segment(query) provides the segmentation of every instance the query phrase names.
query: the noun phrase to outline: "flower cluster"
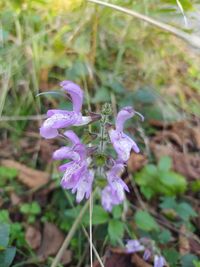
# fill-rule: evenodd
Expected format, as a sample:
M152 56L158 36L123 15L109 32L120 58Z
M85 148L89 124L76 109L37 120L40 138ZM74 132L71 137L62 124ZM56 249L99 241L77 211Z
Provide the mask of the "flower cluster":
M150 259L152 256L154 259L154 267L164 267L166 264L165 258L162 256L160 254L158 250L155 246L154 241L151 240L147 238L141 238L140 240L134 239L136 240L129 240L126 245L126 249L127 253L134 253L144 251L143 258L146 261Z
M76 193L76 198L77 202L82 201L84 197L88 199L91 193L94 178L94 174L101 170L101 174L106 182L106 186L101 191L101 203L105 210L111 211L114 205L117 205L123 202L125 198L125 191L129 192L128 186L126 184L121 178L132 149L137 153L140 151L137 145L129 136L124 133L124 123L136 114L140 115L143 119L142 115L134 111L133 107L124 107L117 115L114 129L106 127L110 113L107 111L101 114L95 116L90 113L89 116L83 116L81 111L82 109L84 93L82 89L76 84L70 81L64 81L60 84L63 90L69 96L72 103L72 111L54 109L48 110L46 119L40 129L41 136L47 139L58 137L63 137L71 144L68 146L64 146L60 148L53 153L53 160L63 160L68 161L59 167L59 169L63 174L61 185L64 189L71 189L72 193ZM101 119L101 135L96 135L102 145L105 140L108 136L117 155L117 159L111 159L111 156L106 154L104 150L104 146L100 146L98 153L106 158L106 163L103 167L103 173L101 166L100 168L93 163L91 157L91 151L96 151L92 144L86 146L72 130L66 129L72 126L80 126L89 124L97 120L98 118ZM104 131L107 134L104 136ZM106 128L109 130L106 132Z

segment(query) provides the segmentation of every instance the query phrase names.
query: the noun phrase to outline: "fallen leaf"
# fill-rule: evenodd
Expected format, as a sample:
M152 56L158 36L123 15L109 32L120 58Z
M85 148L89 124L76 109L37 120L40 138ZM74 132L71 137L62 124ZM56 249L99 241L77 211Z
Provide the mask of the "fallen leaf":
M51 223L47 222L46 222L44 226L42 237L42 242L40 248L39 248L37 253L38 257L41 262L45 261L49 256L53 256L56 255L56 254L60 248L64 240L64 236L62 232L59 230L57 226ZM72 256L70 251L68 250L66 250L61 261L63 261L65 264L70 262Z
M10 195L10 199L13 206L15 206L19 204L20 204L21 200L19 196L14 192L11 192Z
M41 235L40 231L32 226L28 226L28 228L26 230L25 237L27 242L30 246L32 249L36 249L39 248L39 247L41 243Z
M19 173L17 177L20 182L21 182L31 189L40 187L48 183L48 182L50 178L48 173L30 168L25 165L20 163L13 160L2 160L1 162L2 166L8 167L16 169Z
M190 253L190 247L189 240L186 236L187 232L187 230L185 226L186 225L182 225L180 228L179 239L179 251L181 255L185 255Z
M133 173L140 170L147 162L147 158L146 156L141 154L131 153L131 155L128 161L128 168L129 172Z
M135 253L133 255L132 253L131 262L135 264L133 265L136 267L152 267L152 265L151 265L145 261L138 255Z

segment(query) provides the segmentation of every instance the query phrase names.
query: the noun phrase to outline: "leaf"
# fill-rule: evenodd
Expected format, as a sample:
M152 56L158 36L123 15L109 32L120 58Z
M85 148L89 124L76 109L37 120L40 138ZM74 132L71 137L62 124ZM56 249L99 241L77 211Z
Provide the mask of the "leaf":
M44 185L48 182L50 177L48 173L41 171L35 170L15 161L11 160L2 160L1 163L4 166L10 168L10 167L14 167L18 172L17 179L18 177L19 181L26 185L27 187L32 188L37 188Z
M7 247L9 240L10 226L7 224L0 224L0 249L3 248L3 249Z
M36 215L40 214L41 213L41 209L40 205L36 202L32 202L31 204L31 208L30 213Z
M108 228L108 232L111 242L116 243L116 241L117 241L123 237L124 231L124 223L118 220L113 219L109 221Z
M9 179L13 179L14 178L17 176L18 172L15 168L10 168L2 166L0 168L0 176L2 180L2 177Z
M97 225L102 224L108 222L109 218L109 216L107 212L100 206L95 205L93 211L92 219L92 223L93 225Z
M181 202L183 203L178 204L176 208L177 209L175 209L178 214L183 220L188 221L191 217L195 217L198 216L194 209L193 210L192 206L185 202Z
M1 210L0 213L0 223L9 223L10 221L9 214L7 210Z
M160 172L160 180L162 184L166 186L169 190L169 194L171 195L179 193L184 193L187 187L187 183L185 177L177 173L173 172Z
M158 169L162 171L169 171L172 165L172 159L170 157L166 156L162 157L161 158L159 161L158 165Z
M171 232L168 230L163 230L159 235L159 241L161 244L165 244L169 242L170 242L170 241L172 238Z
M10 247L5 250L6 251L0 252L0 264L1 264L0 266L3 267L9 267L11 264L15 256L16 252L16 248L14 247Z
M134 217L135 218L135 222L139 229L146 231L150 231L154 230L158 231L159 229L159 227L154 218L146 211L140 210L141 211L137 211Z
M180 266L185 267L194 267L193 261L198 260L198 259L195 255L191 254L188 254L181 257L181 263L182 265Z
M175 197L163 197L161 198L162 202L159 206L163 209L176 209L177 205L177 203L175 199Z
M122 212L122 207L119 205L117 205L113 207L112 212L114 218L117 219L121 218Z
M170 249L165 249L163 250L163 254L167 261L168 263L169 261L170 266L177 266L177 263L179 259L179 255L178 251L177 251L173 248L168 248Z

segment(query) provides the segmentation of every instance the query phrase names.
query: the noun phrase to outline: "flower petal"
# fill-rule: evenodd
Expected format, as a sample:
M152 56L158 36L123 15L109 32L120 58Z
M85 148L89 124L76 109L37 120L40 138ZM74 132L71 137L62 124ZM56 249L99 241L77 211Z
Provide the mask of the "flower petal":
M65 131L64 134L68 139L69 137L69 139L72 143L73 145L81 143L79 137L75 134L76 133L71 130L67 130L69 131Z
M124 127L124 124L126 120L132 118L134 115L134 109L130 106L126 106L128 107L124 107L122 110L121 109L117 115L116 122L116 130L122 132Z
M60 84L67 93L71 96L73 105L73 111L77 113L79 113L81 111L83 100L83 90L76 84L71 81L64 81L60 83Z
M73 125L76 121L78 119L76 114L73 113L75 112L65 112L65 114L61 113L56 113L44 121L42 126L40 129L40 135L47 139L56 137L58 134L58 133L57 129L67 127Z
M53 154L53 159L58 160L68 159L72 159L72 160L76 161L80 160L80 158L79 154L73 151L71 147L61 147L60 149L56 150Z

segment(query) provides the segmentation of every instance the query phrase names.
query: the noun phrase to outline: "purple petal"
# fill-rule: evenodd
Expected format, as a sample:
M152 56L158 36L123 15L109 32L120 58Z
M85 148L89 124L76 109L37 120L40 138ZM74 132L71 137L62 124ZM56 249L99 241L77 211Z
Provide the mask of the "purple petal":
M76 122L77 118L76 114L73 113L75 112L68 112L64 114L58 113L56 113L50 117L46 120L44 122L41 128L40 129L40 135L47 139L55 137L59 134L58 133L57 129L67 127L72 125Z
M151 256L151 251L149 249L145 249L143 256L143 258L146 262Z
M76 84L70 81L64 81L60 83L60 84L67 93L71 96L73 105L73 111L77 113L79 113L81 111L83 100L83 92L81 88Z
M79 137L71 130L67 130L69 131L65 131L64 134L68 139L69 137L69 139L72 143L73 145L81 143Z
M119 132L116 130L111 129L109 132L110 139L113 146L118 155L119 159L120 160L124 162L128 161L128 160L130 156L131 149L134 147L134 148L137 152L139 150L135 147L137 146L136 144L130 137L123 133Z
M61 110L55 109L51 109L47 111L47 117L50 117L54 115L55 114L63 114L64 115L69 113L71 111Z
M74 125L75 126L79 126L86 125L92 121L92 118L89 116L83 116L81 115Z
M128 107L124 107L122 110L121 109L117 115L116 122L116 130L122 132L124 127L124 124L127 119L129 119L134 116L134 111L132 107L130 106L126 106Z
M144 250L144 246L140 244L139 240L129 240L126 245L127 252L129 253L133 253L137 252L142 251Z
M154 267L164 267L165 265L165 258L161 256L155 255L154 258Z
M80 158L79 154L73 151L71 147L61 147L60 149L56 150L53 154L53 159L57 160L70 159L77 161L81 159Z
M73 187L72 193L75 193L77 190L76 200L78 203L82 201L85 195L86 199L88 199L91 193L92 188L92 184L94 177L94 173L92 171L88 171L86 170L85 174L84 174L74 188Z

